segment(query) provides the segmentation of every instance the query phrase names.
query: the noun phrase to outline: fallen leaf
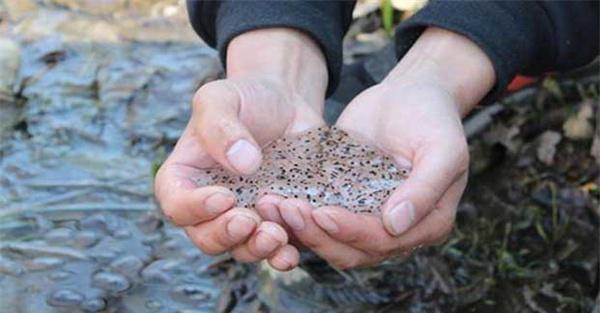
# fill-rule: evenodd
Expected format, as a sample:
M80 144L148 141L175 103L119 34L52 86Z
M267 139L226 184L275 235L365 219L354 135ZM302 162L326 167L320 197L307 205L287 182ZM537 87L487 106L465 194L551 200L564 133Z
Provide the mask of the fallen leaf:
M594 182L589 182L579 187L579 189L586 193L590 193L598 190L599 189L598 185Z
M591 121L593 115L592 100L584 102L580 107L576 114L571 116L567 119L563 125L563 132L567 138L575 140L579 140L592 138L594 132L594 128Z
M484 140L487 144L491 145L496 144L500 144L507 148L511 153L516 153L522 143L520 139L517 138L517 136L520 132L520 128L515 125L508 127L503 124L498 124L493 126L490 130L483 135Z
M553 131L547 131L540 135L538 148L537 149L537 156L538 160L547 165L552 165L554 162L554 156L556 152L556 145L561 141L562 137L560 133Z
M600 109L596 109L596 126L594 138L592 146L590 153L596 160L597 163L600 163Z

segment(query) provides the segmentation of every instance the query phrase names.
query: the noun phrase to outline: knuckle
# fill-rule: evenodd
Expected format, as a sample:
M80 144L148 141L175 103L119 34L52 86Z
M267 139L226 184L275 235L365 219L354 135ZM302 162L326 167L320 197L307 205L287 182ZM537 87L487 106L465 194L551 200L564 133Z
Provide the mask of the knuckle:
M231 120L227 118L217 118L213 117L211 118L207 116L206 118L199 128L200 136L203 138L209 138L214 137L215 134L219 134L218 139L226 138L236 138L240 133L239 126L236 122Z
M438 233L442 234L446 234L451 232L453 229L455 224L456 212L456 208L455 208L451 210L442 210L444 209L437 210L438 215L439 213L439 219L438 217L439 222Z
M236 91L229 85L230 83L226 80L214 80L216 81L209 82L201 86L195 93L192 101L193 109L201 111L210 106L214 106L221 105L225 103L231 102L237 95Z
M373 241L373 243L371 247L371 253L374 255L378 256L382 256L388 254L391 250L391 249L388 243L380 240L376 241Z
M449 221L450 222L446 222L441 225L440 229L437 233L432 240L433 245L434 244L440 244L446 241L450 236L454 227L454 223Z
M454 151L456 151L454 155L455 155L455 162L458 173L463 173L467 171L468 169L469 164L470 160L470 154L467 142L464 140L457 144Z
M392 252L391 254L396 254L400 253L401 254L405 251L409 251L411 248L411 242L405 241L398 245L397 246Z
M309 239L304 239L302 240L302 244L307 248L311 250L319 250L321 247L321 243L318 241L311 238Z
M370 240L370 238L365 238L364 234L356 232L349 231L342 234L344 235L338 235L340 241L342 241L346 243L354 246L363 244L365 242L375 242Z
M432 242L432 245L440 245L444 243L448 240L450 236L450 232L448 232L439 235L437 239Z
M171 206L172 200L167 189L168 189L168 185L165 181L164 176L164 171L162 166L158 171L155 178L154 189L154 195L157 203L163 212L167 215L170 213L174 213L169 209Z
M160 198L158 202L160 208L164 216L173 224L177 226L182 226L182 222L178 217L177 219L178 213L177 205L167 196L164 197Z
M188 236L195 245L204 253L210 256L215 256L221 254L223 250L215 244L214 240L211 240L208 236L195 234L194 232L188 232Z
M163 163L159 168L156 173L154 180L154 194L157 200L160 201L163 196L164 184L164 172L165 164Z
M237 261L243 263L250 263L255 262L259 259L247 253L242 252L238 250L234 250L231 252L231 256Z
M460 156L458 161L457 162L456 171L458 175L456 176L459 176L469 171L470 157L468 151L466 154Z
M160 207L163 214L170 222L176 226L183 226L182 223L180 223L179 219L176 218L176 210L175 210L170 206L162 204L161 203Z
M165 217L173 224L177 226L183 226L185 223L178 218L181 209L183 204L179 198L173 196L169 191L169 187L167 183L163 180L163 172L161 171L162 167L157 173L154 186L154 193L158 206L162 212Z
M439 232L435 231L437 232L428 232L418 241L413 244L414 247L421 245L428 244L435 242L438 238L439 234Z
M345 259L339 259L333 260L333 261L329 263L336 268L343 270L346 270L354 268L358 266L359 265L357 261L355 259L351 258L347 258Z
M181 210L183 209L181 201L175 198L168 196L164 196L160 202L159 206L164 214L169 220L173 224L177 226L185 226L186 222L181 216Z
M253 263L257 261L257 260L252 259L246 256L233 256L234 260L235 260L240 263Z

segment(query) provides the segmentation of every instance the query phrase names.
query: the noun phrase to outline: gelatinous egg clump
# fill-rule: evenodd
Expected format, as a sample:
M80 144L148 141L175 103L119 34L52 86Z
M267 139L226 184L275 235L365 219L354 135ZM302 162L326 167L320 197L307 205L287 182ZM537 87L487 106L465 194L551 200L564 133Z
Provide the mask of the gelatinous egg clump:
M281 195L290 198L304 199L316 207L327 205L337 205L357 213L380 213L380 208L389 196L406 178L408 170L398 168L392 159L377 149L359 142L351 137L344 131L335 127L322 127L290 137L282 138L263 148L263 164L257 173L249 176L234 175L221 168L208 170L194 179L199 186L212 185L220 185L229 188L236 193L238 206L252 207L259 196L268 193Z

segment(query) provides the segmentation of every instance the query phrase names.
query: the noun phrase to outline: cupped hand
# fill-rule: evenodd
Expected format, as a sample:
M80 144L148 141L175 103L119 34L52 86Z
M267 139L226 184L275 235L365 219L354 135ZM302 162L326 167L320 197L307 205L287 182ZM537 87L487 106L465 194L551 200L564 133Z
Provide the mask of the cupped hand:
M338 121L337 126L377 147L394 158L399 166L410 168L410 174L407 180L394 192L383 206L382 217L362 214L355 214L341 207L324 207L315 209L302 200L285 200L279 204L282 216L293 229L295 235L303 244L340 269L374 264L402 252L409 252L416 247L435 244L443 241L452 229L456 208L467 181L468 151L459 113L453 100L445 91L433 86L407 85L399 89L384 83L370 88L355 98L348 106ZM298 227L297 216L301 216L304 226Z
M494 74L491 63L477 46L462 36L439 29L429 29L421 37L405 58L383 82L359 94L347 107L338 120L337 126L360 139L377 147L394 158L398 166L410 169L409 177L392 194L382 207L382 216L355 214L341 207L329 207L313 208L305 201L294 199L283 200L278 205L282 216L298 240L336 267L343 269L373 265L397 255L409 255L415 248L442 243L453 228L456 209L467 182L469 158L467 142L463 130L461 119L485 94L493 86Z
M253 262L265 259L277 270L289 270L298 263L299 254L296 248L289 244L286 230L279 224L265 220L256 212L246 208L236 207L236 199L232 191L220 186L197 186L193 180L202 171L216 167L223 167L234 173L242 175L252 174L260 167L262 159L261 147L282 136L288 135L323 125L322 113L327 76L323 58L319 50L305 35L292 30L270 29L249 32L237 37L230 43L228 51L228 78L206 84L199 89L194 97L191 118L171 154L158 171L155 182L155 195L165 215L175 224L184 228L189 237L203 252L212 255L228 252L238 261ZM295 61L299 67L289 67L286 63L287 58Z

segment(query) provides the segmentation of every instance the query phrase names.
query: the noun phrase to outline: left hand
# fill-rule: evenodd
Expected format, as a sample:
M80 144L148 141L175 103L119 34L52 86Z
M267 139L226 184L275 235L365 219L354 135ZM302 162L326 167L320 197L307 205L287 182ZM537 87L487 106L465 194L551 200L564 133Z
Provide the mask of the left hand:
M476 45L464 37L441 29L430 28L424 33L404 59L383 82L363 92L350 103L339 119L337 125L351 134L357 134L393 157L400 166L407 166L412 168L408 178L390 197L382 207L382 217L352 213L341 207L323 207L316 210L304 201L295 199L282 200L278 205L281 217L292 230L295 237L304 245L318 254L335 267L343 269L373 265L395 255L408 254L418 247L437 244L445 240L453 228L457 206L467 182L469 160L468 147L460 119L492 88L494 81L494 72L490 60Z
M352 101L339 119L337 125L351 134L358 134L390 155L400 164L412 168L409 177L390 197L382 209L382 217L353 213L341 207L323 207L315 210L305 201L288 199L279 203L280 213L299 241L335 266L342 269L375 264L401 252L409 252L417 246L432 245L443 241L452 229L457 205L467 182L468 149L459 113L454 102L446 92L435 86L406 85L400 88L383 83L367 90ZM298 216L304 221L304 227L299 227Z

